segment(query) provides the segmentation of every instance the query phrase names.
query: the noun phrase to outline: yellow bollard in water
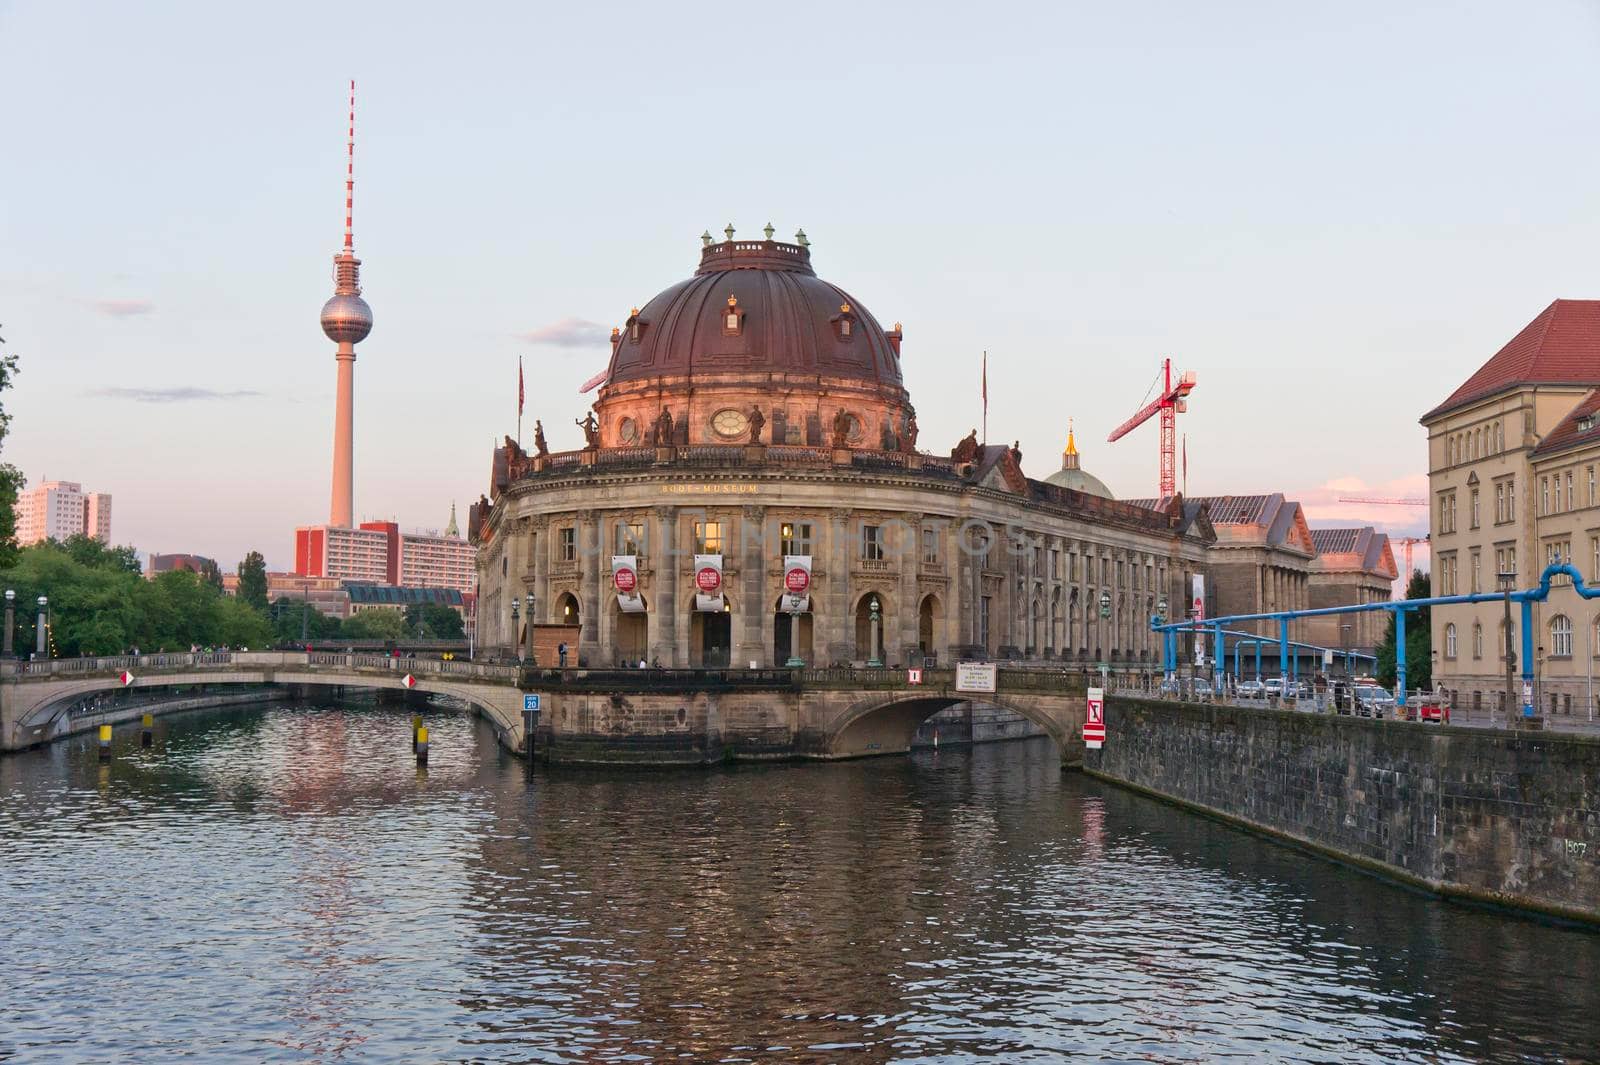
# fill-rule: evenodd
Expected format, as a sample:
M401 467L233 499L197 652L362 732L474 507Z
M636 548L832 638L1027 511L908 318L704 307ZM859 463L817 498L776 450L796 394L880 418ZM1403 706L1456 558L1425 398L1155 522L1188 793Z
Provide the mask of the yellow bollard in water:
M424 767L428 764L429 744L429 733L427 727L418 725L415 743L417 766Z
M414 753L417 749L419 731L423 728L421 714L413 714L411 719L412 729L412 743Z
M100 761L109 760L111 755L112 726L108 724L101 724L98 730L98 750Z
M153 713L147 713L142 714L141 723L141 747L148 748L152 746L153 740L153 726L154 718Z

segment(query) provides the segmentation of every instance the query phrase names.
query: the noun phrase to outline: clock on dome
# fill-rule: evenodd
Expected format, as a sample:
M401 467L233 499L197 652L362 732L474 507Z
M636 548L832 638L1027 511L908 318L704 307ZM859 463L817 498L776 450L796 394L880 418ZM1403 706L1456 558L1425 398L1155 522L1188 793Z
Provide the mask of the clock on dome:
M714 432L721 437L731 439L737 438L745 434L748 428L748 420L745 414L736 409L728 408L718 412L711 418L711 425Z

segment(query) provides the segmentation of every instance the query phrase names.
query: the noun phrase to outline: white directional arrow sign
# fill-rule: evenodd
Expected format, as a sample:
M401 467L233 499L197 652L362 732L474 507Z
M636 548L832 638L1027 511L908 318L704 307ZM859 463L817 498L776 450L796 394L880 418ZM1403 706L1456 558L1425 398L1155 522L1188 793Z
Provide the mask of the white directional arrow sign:
M414 688L417 682L414 676L408 673L402 680L402 684L408 689Z
M131 671L126 671L126 670L121 673L119 678L123 686L125 687L130 686L135 678Z

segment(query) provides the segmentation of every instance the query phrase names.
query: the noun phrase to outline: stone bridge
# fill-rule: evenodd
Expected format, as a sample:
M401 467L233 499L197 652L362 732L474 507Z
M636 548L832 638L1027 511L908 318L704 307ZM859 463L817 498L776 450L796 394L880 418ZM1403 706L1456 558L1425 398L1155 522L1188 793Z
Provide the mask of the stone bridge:
M537 758L566 763L700 764L733 760L832 759L906 752L920 723L939 710L969 702L1008 709L1038 724L1058 744L1064 765L1081 765L1085 676L1057 669L999 667L994 693L957 692L955 669L926 669L914 685L905 671L884 669L634 670L535 669L495 663L394 658L375 654L271 651L148 655L0 663L0 749L34 746L76 730L71 711L109 692L208 685L278 685L287 687L392 689L449 696L471 706L495 728L502 745L524 751L523 693L539 693L543 707L534 736Z

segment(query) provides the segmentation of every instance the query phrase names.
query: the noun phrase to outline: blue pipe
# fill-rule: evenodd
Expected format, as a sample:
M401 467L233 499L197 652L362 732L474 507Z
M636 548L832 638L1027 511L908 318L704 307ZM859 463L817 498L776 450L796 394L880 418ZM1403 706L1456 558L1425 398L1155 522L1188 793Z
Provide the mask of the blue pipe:
M1223 630L1220 625L1215 628L1214 637L1214 670L1213 687L1216 694L1220 695L1223 690L1223 680L1226 662L1224 647L1224 637Z
M1407 611L1404 607L1394 611L1396 631L1396 664L1397 692L1396 701L1398 707L1404 708L1406 704L1406 688L1407 676L1405 655L1406 645L1405 623Z
M1533 685L1534 677L1532 601L1525 599L1522 603L1522 641L1523 717L1532 718L1536 712L1533 703ZM1547 591L1549 573L1548 568L1542 585Z

